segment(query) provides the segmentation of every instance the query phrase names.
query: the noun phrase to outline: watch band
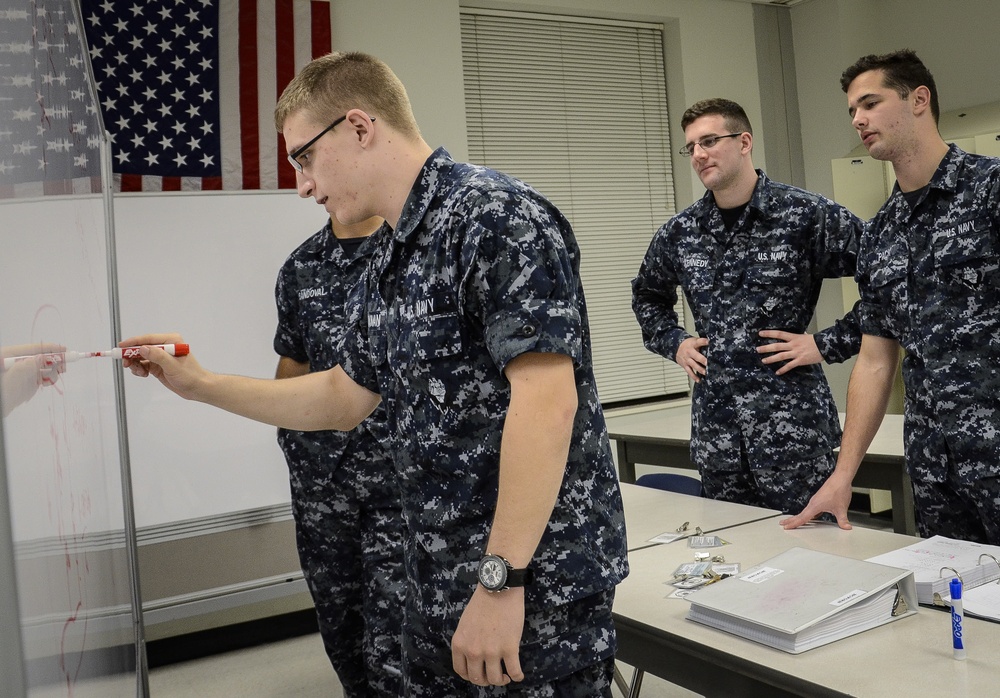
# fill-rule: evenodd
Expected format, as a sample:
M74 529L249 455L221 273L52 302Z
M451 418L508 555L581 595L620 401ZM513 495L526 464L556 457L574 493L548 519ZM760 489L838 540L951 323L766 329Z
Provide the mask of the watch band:
M534 571L530 568L514 569L510 562L498 555L486 553L480 561L477 571L478 582L489 592L499 592L514 587L521 587L532 584L534 579Z
M508 570L506 587L513 587L527 586L532 584L534 580L534 570L530 568L515 569L511 567Z

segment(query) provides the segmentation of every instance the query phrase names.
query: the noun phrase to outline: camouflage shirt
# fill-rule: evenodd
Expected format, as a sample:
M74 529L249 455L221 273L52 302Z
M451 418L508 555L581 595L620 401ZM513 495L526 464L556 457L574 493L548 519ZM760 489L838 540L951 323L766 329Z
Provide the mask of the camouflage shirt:
M526 590L526 612L565 604L615 586L627 573L623 509L604 420L594 382L587 315L579 275L579 251L567 220L545 199L522 182L488 169L455 162L440 148L428 159L413 186L396 227L376 251L359 301L352 304L354 326L343 335L339 353L342 367L357 382L380 394L387 410L409 533L407 563L416 618L431 632L451 634L475 587L475 569L485 548L497 498L501 437L511 392L503 371L510 360L526 352L555 352L573 358L579 401L566 471L556 505L532 561L536 582Z
M350 290L359 280L376 245L378 233L365 239L354 255L348 254L335 237L329 222L323 228L305 241L289 255L279 272L275 288L278 322L272 347L278 355L309 365L311 371L323 371L335 366L334 341L346 324L344 307ZM352 432L329 431L305 433L279 429L280 439L286 457L297 461L321 459L327 468L333 468L352 452L359 458L385 458L391 475L391 462L386 458L383 446L375 440L385 436L385 410L381 406Z
M926 189L917 193L912 207L897 185L862 239L858 276L862 299L860 311L862 330L867 334L896 339L906 350L903 366L906 395L906 456L915 477L935 481L943 480L946 472L922 464L942 461L921 457L920 451L932 441L938 444L936 450L947 449L958 468L957 476L967 482L989 475L1000 476L1000 230L1000 159L968 154L952 144Z
M710 341L704 352L708 360L707 374L693 389L691 458L700 466L736 471L740 462L740 442L744 443L751 467L778 467L788 461L803 461L837 447L841 434L836 406L820 365L801 366L779 377L775 372L780 364L765 365L755 348L770 341L757 335L764 328L804 334L813 315L823 279L854 275L862 222L843 207L816 194L772 181L758 170L758 182L748 206L728 232L711 192L664 224L654 236L633 285L633 308L642 330L646 348L674 361L680 343L689 337L674 309L680 287L686 296L698 335ZM840 362L859 352L860 334L854 310L833 326L814 334L818 349L826 362Z

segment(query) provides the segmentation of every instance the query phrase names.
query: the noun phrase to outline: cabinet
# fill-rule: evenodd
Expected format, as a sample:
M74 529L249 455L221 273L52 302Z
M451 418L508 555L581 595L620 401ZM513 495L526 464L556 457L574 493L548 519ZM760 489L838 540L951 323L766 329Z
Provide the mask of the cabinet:
M999 131L978 135L974 137L974 152L981 154L988 155L996 157L1000 157L1000 129Z
M845 206L856 215L867 220L874 216L887 198L891 186L888 180L892 175L892 168L887 163L876 160L868 155L834 159L832 162L835 200Z

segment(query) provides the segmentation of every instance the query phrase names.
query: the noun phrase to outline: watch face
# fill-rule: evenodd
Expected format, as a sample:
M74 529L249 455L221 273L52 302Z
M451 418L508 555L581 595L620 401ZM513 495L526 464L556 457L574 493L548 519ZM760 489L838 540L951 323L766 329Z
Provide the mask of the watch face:
M507 573L506 567L501 560L493 557L487 557L481 563L479 569L479 579L481 584L488 590L496 590L501 588L506 581Z

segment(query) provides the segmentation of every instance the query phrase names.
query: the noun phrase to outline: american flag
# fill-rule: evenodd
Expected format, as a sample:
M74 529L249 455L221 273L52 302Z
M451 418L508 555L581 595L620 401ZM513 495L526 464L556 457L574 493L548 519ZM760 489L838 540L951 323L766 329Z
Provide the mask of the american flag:
M273 124L273 108L282 90L304 63L331 50L331 16L329 0L82 0L82 12L104 121L112 141L112 167L117 191L239 190L294 188L294 171L287 165L283 143Z
M97 108L86 77L87 69L81 31L70 0L0 0L0 198L31 197L52 194L86 194L100 192L100 159L101 135Z

